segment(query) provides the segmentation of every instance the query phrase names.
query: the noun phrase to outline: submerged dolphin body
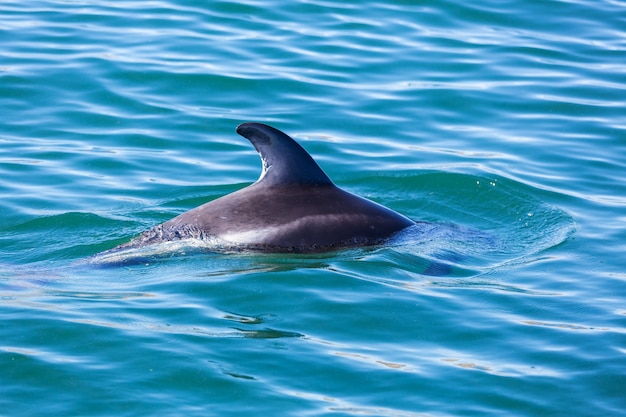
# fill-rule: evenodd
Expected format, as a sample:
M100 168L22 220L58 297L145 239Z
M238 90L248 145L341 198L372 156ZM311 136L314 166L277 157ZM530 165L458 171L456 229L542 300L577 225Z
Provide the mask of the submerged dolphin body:
M263 167L260 178L252 185L212 201L182 214L143 233L130 242L117 247L112 250L132 248L177 240L194 239L204 241L212 249L239 250L255 250L269 252L320 252L358 246L374 245L382 243L398 232L415 224L412 220L376 203L349 193L335 186L313 159L295 140L275 128L259 123L243 123L237 127L237 133L250 140L260 155Z

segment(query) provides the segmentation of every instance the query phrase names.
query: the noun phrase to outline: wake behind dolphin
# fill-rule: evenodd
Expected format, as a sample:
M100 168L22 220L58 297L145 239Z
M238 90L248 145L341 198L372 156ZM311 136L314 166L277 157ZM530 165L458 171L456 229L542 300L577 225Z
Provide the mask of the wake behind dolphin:
M144 232L136 238L107 252L136 248L165 242L191 240L203 242L211 249L309 253L328 251L359 246L377 245L383 243L399 232L415 224L412 220L379 204L347 192L335 186L309 154L293 139L284 133L270 126L259 123L243 123L237 127L237 133L248 139L256 149L262 159L262 172L260 178L250 186L207 203Z

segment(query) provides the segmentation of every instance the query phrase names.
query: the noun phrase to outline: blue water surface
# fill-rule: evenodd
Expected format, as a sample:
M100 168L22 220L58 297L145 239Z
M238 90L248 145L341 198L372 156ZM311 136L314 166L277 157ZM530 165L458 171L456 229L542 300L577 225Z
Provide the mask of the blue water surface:
M431 416L625 415L626 401L626 68L626 5L623 1L461 2L367 1L126 1L118 3L8 0L0 3L0 367L0 414L10 416L224 416L228 415ZM252 145L233 130L242 121L266 122L296 137L338 186L426 223L382 246L308 255L211 252L181 247L133 262L103 262L95 256L180 213L248 185L258 178L262 166Z

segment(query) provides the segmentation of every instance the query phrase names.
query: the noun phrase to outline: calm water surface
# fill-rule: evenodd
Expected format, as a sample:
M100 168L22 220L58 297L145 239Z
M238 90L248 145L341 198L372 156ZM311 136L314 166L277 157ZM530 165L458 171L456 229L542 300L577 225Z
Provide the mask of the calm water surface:
M474 2L346 1L126 1L117 3L7 0L0 4L0 345L0 414L8 416L208 416L212 415L563 416L625 415L626 393L626 3L619 1ZM255 181L261 169L255 150L233 130L242 121L260 121L274 125L296 137L340 187L391 207L413 219L433 222L430 227L381 247L305 256L258 254L177 253L126 266L107 266L85 261L154 225Z

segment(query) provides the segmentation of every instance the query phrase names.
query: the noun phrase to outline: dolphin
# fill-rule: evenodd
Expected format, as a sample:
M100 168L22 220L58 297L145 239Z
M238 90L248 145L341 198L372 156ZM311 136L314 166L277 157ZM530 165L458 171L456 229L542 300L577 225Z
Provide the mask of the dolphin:
M186 212L141 234L133 240L110 250L137 248L158 243L190 239L200 240L212 249L233 250L246 250L281 253L310 253L330 251L359 246L380 245L399 232L415 224L412 220L386 207L338 188L323 171L309 154L290 136L270 126L261 123L249 122L237 126L236 132L249 140L260 155L262 162L262 173L255 183Z

